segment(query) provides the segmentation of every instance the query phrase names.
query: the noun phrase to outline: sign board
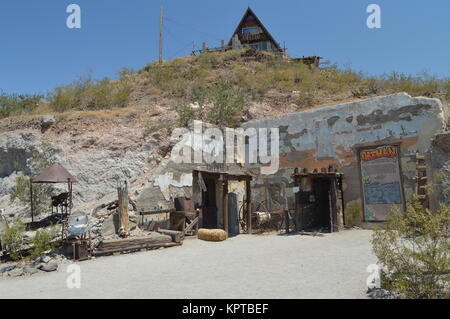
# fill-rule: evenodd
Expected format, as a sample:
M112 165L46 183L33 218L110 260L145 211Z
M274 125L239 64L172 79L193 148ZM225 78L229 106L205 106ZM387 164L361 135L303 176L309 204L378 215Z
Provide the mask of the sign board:
M393 205L397 206L401 211L402 207L402 199L401 182L398 149L396 146L382 146L377 148L363 149L360 152L360 164L364 204L364 221L384 221L387 214L391 211Z

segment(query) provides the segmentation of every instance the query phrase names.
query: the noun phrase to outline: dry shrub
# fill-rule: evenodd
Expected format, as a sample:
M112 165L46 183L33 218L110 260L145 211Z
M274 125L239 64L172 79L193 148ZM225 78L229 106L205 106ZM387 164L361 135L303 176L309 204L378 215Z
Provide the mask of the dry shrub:
M448 203L442 205L440 211L432 212L423 206L419 201L415 200L407 205L407 210L403 213L395 206L387 219L386 229L377 229L372 237L373 250L379 261L387 270L382 275L382 286L393 294L411 298L449 298L450 272L450 245L449 241L450 207Z

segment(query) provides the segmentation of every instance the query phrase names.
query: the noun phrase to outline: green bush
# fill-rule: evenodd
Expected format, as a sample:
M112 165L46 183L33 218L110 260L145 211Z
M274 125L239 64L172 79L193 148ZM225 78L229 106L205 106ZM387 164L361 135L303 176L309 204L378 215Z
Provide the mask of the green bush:
M386 76L382 76L379 80L384 86L385 88L394 92L405 92L413 96L431 96L439 92L444 90L445 81L438 79L434 76L429 75L427 72L423 72L417 76L402 74L397 72L393 72Z
M368 95L368 93L364 87L361 87L357 89L352 91L352 93L353 97L358 98L364 97L364 96Z
M448 78L444 80L444 85L443 83L445 95L448 100L450 100L450 78Z
M379 261L387 270L382 277L382 286L392 293L410 298L449 298L450 250L449 236L450 216L450 204L442 205L440 210L434 214L424 207L416 200L407 205L407 210L403 215L396 207L392 210L387 219L386 230L377 229L374 233L372 240L373 250Z
M353 226L358 225L361 221L362 213L361 215L361 210L360 206L356 203L351 203L346 207L345 220L346 226Z
M42 100L42 95L18 94L6 94L0 90L0 119L5 118L10 116L19 115L25 113L32 113Z
M155 124L157 125L152 125L147 127L147 134L152 134L159 131L167 129L171 129L172 128L172 124Z
M310 68L304 64L278 59L266 52L263 59L258 60L240 59L242 52L232 50L224 52L212 52L194 57L178 58L162 63L154 62L150 63L138 72L130 68L123 68L118 72L119 78L115 81L108 78L94 80L89 74L78 78L69 85L58 87L46 96L52 110L59 112L73 109L92 110L128 106L131 93L136 86L148 95L162 97L174 100L181 100L191 103L197 102L203 105L212 100L217 90L217 83L222 81L233 83L234 89L239 88L238 99L242 96L247 100L259 101L267 98L277 99L277 92L289 95L294 91L298 92L291 101L301 107L307 107L333 100L351 97L360 98L371 95L387 94L399 92L406 92L413 96L426 96L450 99L450 79L441 79L423 72L415 76L395 72L381 76L368 76L349 67L340 67L336 64L328 63L326 67ZM42 97L38 95L8 95L1 93L0 98L0 118L34 112ZM215 121L222 122L227 119L220 119L225 108L221 107L208 115ZM183 109L179 111L187 113L187 118L192 117L188 110ZM235 118L230 122L236 122Z
M61 112L72 109L100 109L118 107L123 107L127 106L129 98L133 88L130 74L123 71L120 75L120 79L116 81L112 81L106 77L99 81L95 80L89 75L80 77L72 83L66 86L57 88L47 96L50 106L54 111Z
M238 121L238 117L244 109L246 101L245 95L241 89L237 88L229 81L225 80L221 80L217 85L212 88L208 99L213 105L212 109L208 113L206 117L216 125L225 125L233 127L237 125Z
M195 120L196 119L200 120L201 118L200 112L197 110L192 108L187 101L179 101L176 106L175 109L179 116L178 121L181 126L186 127L191 120Z
M137 73L137 71L135 69L127 67L124 67L120 69L118 73L119 79L121 80L129 78Z
M50 184L32 184L33 196L33 204L34 214L38 215L46 211L50 205L50 198L53 188ZM31 200L30 187L30 177L20 176L15 179L15 184L10 194L10 201L13 202L17 200L24 205L30 205ZM40 152L34 152L30 160L31 172L32 177L36 177L41 171L52 165L52 162L47 160ZM44 145L44 150L49 147Z
M43 255L47 251L54 249L58 243L52 240L57 236L58 230L56 226L53 226L49 229L39 229L33 238L30 243L32 247L31 250L31 258L34 259Z
M2 245L6 248L12 260L18 260L22 258L21 251L23 243L23 234L25 231L25 226L24 222L20 219L16 219L6 228L1 236Z

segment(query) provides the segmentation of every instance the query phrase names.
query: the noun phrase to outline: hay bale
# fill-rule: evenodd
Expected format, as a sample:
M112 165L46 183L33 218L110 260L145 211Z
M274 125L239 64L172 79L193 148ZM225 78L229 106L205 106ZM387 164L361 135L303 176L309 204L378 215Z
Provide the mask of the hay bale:
M227 234L224 230L218 229L199 229L198 232L198 239L207 241L211 241L216 242L223 241L227 239Z

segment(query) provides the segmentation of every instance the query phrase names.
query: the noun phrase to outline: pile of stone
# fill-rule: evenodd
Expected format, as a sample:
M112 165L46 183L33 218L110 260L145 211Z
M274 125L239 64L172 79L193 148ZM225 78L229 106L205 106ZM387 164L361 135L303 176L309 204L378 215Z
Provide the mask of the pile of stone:
M103 205L104 207L100 209L96 209L95 212L91 216L89 224L91 233L92 243L92 247L94 248L98 247L101 242L105 240L120 239L119 233L120 227L120 221L118 209L117 207L109 205ZM129 238L145 236L145 232L138 228L138 219L135 206L130 204L128 209L130 231L129 234Z
M0 278L13 278L23 276L31 276L40 272L53 272L58 270L60 264L64 263L67 259L62 255L58 254L54 254L51 256L43 256L36 259L30 264L23 264L19 263L15 264L10 263L0 268Z

